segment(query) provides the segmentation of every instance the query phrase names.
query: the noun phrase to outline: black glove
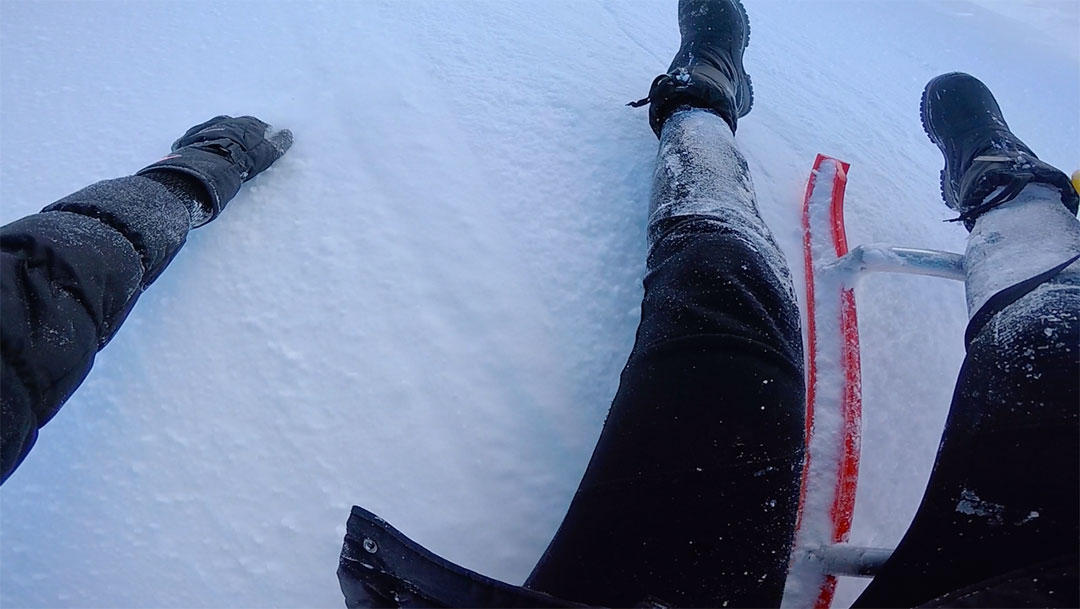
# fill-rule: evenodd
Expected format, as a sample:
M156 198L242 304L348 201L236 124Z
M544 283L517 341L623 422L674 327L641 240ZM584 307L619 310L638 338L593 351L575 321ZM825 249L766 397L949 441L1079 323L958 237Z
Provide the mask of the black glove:
M191 128L172 145L172 153L155 163L139 171L136 175L166 171L175 171L193 177L206 188L209 199L200 198L210 205L208 222L217 217L239 190L241 184L265 170L288 150L293 141L292 133L286 128L267 137L269 125L251 116L233 117L222 115Z

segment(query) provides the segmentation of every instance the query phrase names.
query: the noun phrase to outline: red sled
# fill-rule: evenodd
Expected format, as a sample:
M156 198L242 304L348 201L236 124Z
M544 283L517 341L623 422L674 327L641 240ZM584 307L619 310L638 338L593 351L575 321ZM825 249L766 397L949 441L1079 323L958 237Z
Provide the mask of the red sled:
M806 450L794 548L782 606L830 608L839 576L873 577L892 553L890 549L848 546L855 503L859 467L862 407L860 355L854 284L866 272L900 272L963 280L962 256L954 253L887 246L859 246L848 251L843 212L849 163L818 154L807 185L802 212L804 262L806 278L807 377Z

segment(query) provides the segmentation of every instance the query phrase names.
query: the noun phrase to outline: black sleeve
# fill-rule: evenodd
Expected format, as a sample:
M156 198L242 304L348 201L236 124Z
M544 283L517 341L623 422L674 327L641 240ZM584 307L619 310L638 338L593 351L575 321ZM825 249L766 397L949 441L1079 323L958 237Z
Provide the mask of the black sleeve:
M111 339L135 303L140 293L161 273L185 241L192 217L183 200L159 182L143 177L134 176L96 183L45 208L42 212L0 227L0 349L3 358L0 367L0 482L7 479L33 446L39 428L51 419L88 374L96 353Z

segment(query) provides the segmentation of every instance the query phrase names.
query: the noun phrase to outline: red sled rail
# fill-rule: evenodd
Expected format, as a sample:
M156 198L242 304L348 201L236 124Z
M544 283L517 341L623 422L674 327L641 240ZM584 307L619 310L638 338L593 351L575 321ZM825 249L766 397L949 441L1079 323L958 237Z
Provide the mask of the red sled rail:
M794 548L782 606L788 607L828 609L834 598L838 576L873 577L893 552L889 549L852 546L847 543L851 530L859 468L862 408L860 354L854 290L856 279L869 272L907 273L963 281L964 275L963 255L949 252L882 245L860 245L848 250L843 213L845 189L849 164L818 154L808 183L803 204L804 254L807 295L807 377L806 450Z
M836 575L828 572L820 556L820 550L846 542L850 534L858 476L861 423L861 376L858 329L853 289L837 273L823 273L822 269L849 253L842 214L849 163L818 154L806 189L802 216L807 305L807 371L806 450L797 523L796 550L784 604L788 606L827 608L831 605L837 582Z

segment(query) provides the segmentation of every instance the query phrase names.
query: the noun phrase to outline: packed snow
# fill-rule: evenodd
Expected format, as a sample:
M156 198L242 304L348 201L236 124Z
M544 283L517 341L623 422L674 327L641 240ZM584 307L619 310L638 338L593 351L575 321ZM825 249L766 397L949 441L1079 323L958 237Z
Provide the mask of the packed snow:
M217 114L252 114L295 132L296 145L276 166L247 186L217 221L196 231L166 273L146 292L81 389L43 431L36 448L0 492L0 605L10 607L341 607L335 569L350 505L361 504L443 557L511 583L523 581L556 529L583 472L634 337L641 289L650 185L657 143L644 110L622 105L643 96L678 48L675 1L605 1L238 3L0 2L0 223L21 217L93 181L130 174L160 157L186 128ZM803 299L799 206L816 152L851 162L846 209L849 241L964 251L964 234L938 196L939 153L921 131L917 106L924 82L943 71L963 70L982 78L996 94L1010 125L1041 158L1071 172L1080 162L1080 5L1074 1L747 2L754 31L745 64L755 83L755 109L739 123L738 143L750 165L762 214L786 255ZM960 283L910 276L872 276L857 288L864 388L863 456L852 543L889 548L898 541L921 498L963 354L964 292ZM835 605L852 601L862 582L845 580Z

